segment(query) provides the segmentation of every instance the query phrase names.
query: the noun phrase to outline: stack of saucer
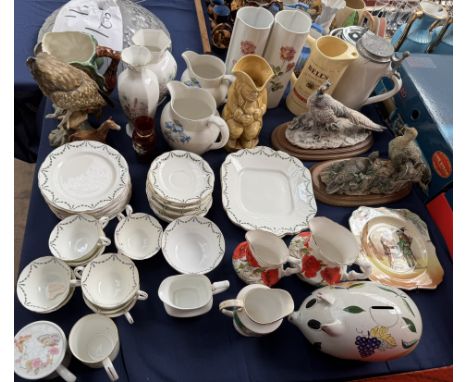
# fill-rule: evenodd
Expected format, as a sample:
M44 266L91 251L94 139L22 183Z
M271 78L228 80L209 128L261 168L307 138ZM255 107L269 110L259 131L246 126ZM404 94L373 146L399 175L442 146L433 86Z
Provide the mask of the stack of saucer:
M105 315L109 317L116 317L124 315L131 325L134 321L129 311L133 308L137 301L147 300L148 296L146 292L139 290L140 282L138 270L133 261L123 254L117 253L107 253L99 256L87 264L85 267L81 266L75 268L74 272L77 278L81 281L82 295L85 303L93 312Z
M106 237L103 229L107 224L109 220L105 217L100 218L99 220L91 216L83 214L84 215L71 215L59 222L52 231L49 238L49 249L54 256L62 260L70 266L73 267L84 265L103 253L106 247L111 244L110 239Z
M124 209L131 196L131 181L127 162L119 152L107 145L96 141L85 141L66 143L52 151L45 159L38 172L38 184L42 195L54 214L61 219L74 214L87 214L97 218L104 216L112 218Z
M169 223L179 217L186 216L205 216L211 207L212 203L212 195L214 183L214 174L209 164L198 155L193 153L181 150L175 150L163 154L155 159L151 165L147 178L146 187L146 192L150 206L157 217Z

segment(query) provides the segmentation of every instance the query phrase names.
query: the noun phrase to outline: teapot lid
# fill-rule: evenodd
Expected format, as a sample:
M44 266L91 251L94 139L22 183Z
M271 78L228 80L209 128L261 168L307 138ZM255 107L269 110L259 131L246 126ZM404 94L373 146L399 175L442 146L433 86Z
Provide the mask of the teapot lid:
M385 63L390 61L394 53L394 47L390 42L383 38L378 36L371 32L367 32L362 36L356 44L356 47L360 55L367 59L374 62L381 63Z
M448 12L446 8L440 4L430 1L421 1L419 5L423 12L427 15L435 19L442 20L446 19L448 16Z

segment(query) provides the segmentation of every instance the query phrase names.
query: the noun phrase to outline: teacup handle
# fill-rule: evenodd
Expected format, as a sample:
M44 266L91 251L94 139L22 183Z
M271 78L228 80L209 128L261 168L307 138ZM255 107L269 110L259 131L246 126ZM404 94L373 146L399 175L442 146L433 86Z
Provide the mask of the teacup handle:
M213 295L226 291L230 286L230 284L228 280L223 280L225 281L216 282L212 283L212 293Z
M238 299L231 299L223 301L219 305L219 310L224 314L229 317L233 318L233 312L237 310L241 309L245 306L244 305L243 301Z
M362 256L360 255L355 262L361 269L362 273L357 272L355 271L345 272L343 275L343 280L341 281L346 281L359 280L368 279L370 275L372 272L372 266L370 262Z
M103 366L108 376L111 381L117 381L119 378L119 376L112 363L110 359L108 358L107 358L103 360Z
M79 279L72 279L70 282L70 283L73 287L77 287L81 286L81 280Z
M124 313L124 315L127 320L129 324L134 324L134 320L132 316L129 311L128 311Z
M229 130L227 124L224 119L218 116L212 116L208 119L207 124L209 126L214 125L220 130L221 136L221 141L212 143L208 150L213 150L221 148L225 146L228 141L229 137Z
M136 299L140 301L144 301L148 299L148 297L149 297L147 292L140 290L139 289L136 295Z
M67 382L75 382L77 378L74 374L69 371L66 367L61 364L57 367L56 371L59 376L64 380Z
M102 229L104 229L106 227L110 220L108 216L103 216L99 219L99 223Z
M290 267L284 268L280 268L280 277L288 276L302 272L302 267L301 260L290 257L295 260L287 260L293 265ZM298 263L295 261L298 260Z
M127 217L133 214L133 210L130 204L127 204L125 208L125 213ZM125 215L121 212L117 214L117 217L119 221L125 219Z
M99 241L98 245L101 246L109 246L111 244L111 240L105 236L101 236L99 239Z
M82 274L84 270L85 267L83 266L77 266L73 271L75 275L78 280L81 280L82 276Z

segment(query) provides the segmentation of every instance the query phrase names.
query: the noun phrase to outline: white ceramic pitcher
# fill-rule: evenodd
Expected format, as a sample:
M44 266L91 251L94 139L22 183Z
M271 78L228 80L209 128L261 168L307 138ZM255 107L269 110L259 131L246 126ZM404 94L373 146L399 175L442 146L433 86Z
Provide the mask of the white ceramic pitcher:
M235 76L225 74L226 70L226 67L223 61L217 57L205 54L201 54L191 51L186 51L182 53L182 57L185 61L187 65L187 68L182 75L181 80L183 82L187 85L200 87L208 91L214 98L218 107L222 105L226 102L228 89L231 84L235 79Z
M160 123L162 132L165 139L172 148L194 152L201 155L207 151L221 148L227 143L229 136L229 132L227 124L218 114L216 107L216 102L212 95L206 90L201 88L190 87L179 81L172 81L167 84L171 98L170 102L166 104L163 110Z

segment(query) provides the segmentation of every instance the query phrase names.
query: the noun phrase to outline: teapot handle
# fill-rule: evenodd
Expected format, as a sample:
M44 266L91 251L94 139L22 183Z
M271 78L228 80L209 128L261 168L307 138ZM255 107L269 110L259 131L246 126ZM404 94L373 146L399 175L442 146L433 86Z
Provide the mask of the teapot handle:
M308 45L311 49L311 51L316 48L316 44L317 40L312 37L309 34L306 39L305 44ZM296 81L297 83L297 78L293 71L290 78L291 86L291 90L293 86L294 88Z
M361 273L354 271L346 272L343 274L343 278L342 281L346 281L359 280L368 279L370 275L372 272L372 266L370 262L365 258L361 255L359 255L359 256L355 262L361 269L362 273Z
M361 27L364 21L364 20L368 20L368 29L372 32L376 34L378 33L377 29L378 27L377 18L372 15L369 11L365 10L362 14L362 19L360 23Z
M393 83L393 88L390 90L380 94L370 97L366 100L362 106L374 103L377 103L387 99L393 96L400 91L402 86L402 82L401 77L399 73L395 71L389 70L383 77L389 78Z
M212 143L208 150L213 150L221 148L225 146L228 141L229 137L229 131L228 126L225 120L218 116L212 116L207 120L207 125L210 126L215 125L219 130L221 134L221 141Z

